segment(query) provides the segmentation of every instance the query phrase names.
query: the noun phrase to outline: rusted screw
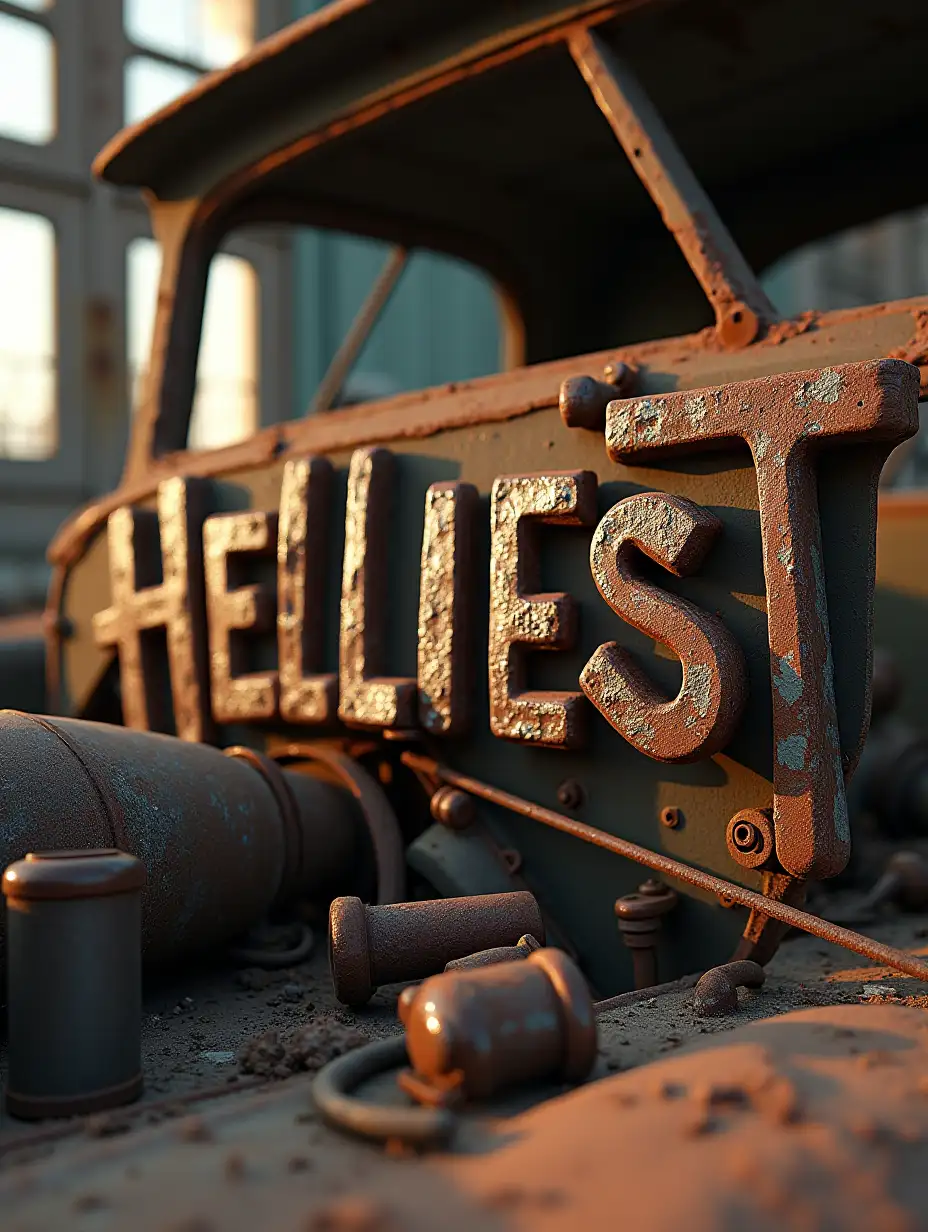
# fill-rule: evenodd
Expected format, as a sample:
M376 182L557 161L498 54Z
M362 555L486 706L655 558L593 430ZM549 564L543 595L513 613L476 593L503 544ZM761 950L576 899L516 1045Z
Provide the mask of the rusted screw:
M557 799L562 807L572 810L580 808L585 803L585 792L583 786L578 780L571 778L561 783L557 790Z
M697 1016L723 1016L736 1012L738 1007L737 987L742 986L754 989L762 987L765 981L765 971L758 963L748 960L741 960L712 968L701 977L695 988L693 1004Z
M669 806L662 809L660 815L660 821L662 825L670 829L678 828L682 825L683 819L683 815L680 809L674 806Z
M677 893L653 878L640 885L636 893L626 895L616 900L614 909L622 937L632 956L635 984L636 990L651 987L657 983L657 963L656 946L661 927L661 918L674 908L678 900Z
M766 811L758 809L744 809L735 815L728 824L726 835L727 844L731 857L744 867L756 868L767 863L773 855L774 845L774 835L771 819Z
M499 854L511 876L520 871L523 862L521 853L512 847L500 850Z
M605 428L607 404L611 401L629 396L637 374L636 370L623 362L617 361L607 367L605 375L606 379L601 381L589 376L570 377L561 384L559 406L563 422L568 427L602 432Z
M507 893L403 903L386 906L367 906L355 897L336 898L331 905L329 923L329 957L336 998L344 1004L357 1007L366 1003L381 984L418 980L443 971L448 961L501 945L514 946L526 932L544 941L545 929L536 899L525 890Z
M742 302L735 302L719 313L716 326L717 333L724 346L735 349L749 345L756 338L761 324L756 314Z
M413 1072L408 1091L415 1096L429 1087L443 1089L454 1076L469 1099L485 1099L504 1087L550 1076L577 1083L588 1075L596 1058L597 1037L593 1007L587 985L573 961L557 949L540 949L521 963L487 966L474 970L448 972L428 980L421 987L405 989L397 1007L406 1031L406 1045Z
M614 361L606 365L604 372L604 380L615 388L614 398L626 397L631 395L638 376L638 371L636 367L623 361Z
M754 852L762 845L763 840L759 830L755 825L747 821L742 820L735 825L732 832L733 843L741 852Z
M494 947L450 962L445 966L445 972L472 969L507 962L524 960L532 953L542 948L540 943L529 933L520 938L515 946Z
M436 821L452 830L464 830L471 826L476 818L476 809L472 797L466 793L448 786L442 786L431 796L430 807L431 815Z

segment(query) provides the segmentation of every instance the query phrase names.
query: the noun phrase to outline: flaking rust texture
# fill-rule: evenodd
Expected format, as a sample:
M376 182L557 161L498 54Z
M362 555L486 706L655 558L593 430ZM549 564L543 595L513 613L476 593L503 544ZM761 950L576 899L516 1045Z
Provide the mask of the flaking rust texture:
M915 308L912 312L915 331L911 339L906 346L895 349L890 353L891 357L903 360L920 368L920 383L922 395L928 394L928 310L921 308Z
M501 476L494 481L490 503L491 533L489 637L488 657L491 730L495 736L563 747L575 747L583 741L583 699L581 693L526 692L524 655L527 650L562 649L573 645L577 623L575 602L568 594L537 594L538 558L532 539L532 522L587 526L595 522L597 481L593 472L578 471L528 476Z
M471 713L472 681L468 679L467 655L472 634L473 534L478 498L477 488L467 482L431 485L426 494L421 562L418 626L418 661L419 717L423 727L432 734L457 735L467 728Z
M339 693L338 717L348 725L382 727L413 725L416 707L416 681L381 676L387 611L387 580L391 493L395 464L392 453L382 448L357 450L352 456L348 478L342 592L340 612Z
M872 442L874 490L881 464L891 448L917 431L918 369L899 361L883 360L804 373L787 374L703 391L611 403L607 410L606 444L610 458L631 463L663 451L679 452L741 439L751 448L757 475L764 573L766 579L774 729L774 820L778 859L787 872L800 877L829 877L841 871L849 857L850 841L837 719L815 470L816 454L825 447L855 442Z
M337 675L312 671L321 662L323 634L323 608L317 597L324 591L326 558L325 545L328 532L333 469L325 458L291 460L284 467L280 497L277 550L278 568L277 630L281 718L290 723L322 724L333 720L337 705Z
M685 762L714 754L727 744L741 716L747 692L746 673L741 648L718 618L637 578L633 569L636 549L681 577L698 569L722 527L716 516L687 500L658 493L644 493L618 501L597 526L590 549L591 570L598 589L611 608L629 624L670 647L682 662L683 678L679 694L671 701L660 694L628 652L611 642L600 646L582 671L580 682L584 693L617 731L641 752L660 761Z

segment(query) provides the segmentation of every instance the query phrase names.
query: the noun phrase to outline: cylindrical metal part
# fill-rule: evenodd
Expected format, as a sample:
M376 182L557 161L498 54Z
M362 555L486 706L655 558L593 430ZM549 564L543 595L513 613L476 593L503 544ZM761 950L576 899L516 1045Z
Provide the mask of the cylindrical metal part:
M334 892L348 888L356 844L364 824L348 790L295 771L282 771L283 790L252 760L224 755L220 750L166 736L97 723L0 711L0 742L7 771L4 784L4 825L0 834L0 863L9 865L29 851L113 847L136 856L145 866L149 880L143 896L142 936L145 961L159 962L224 943L247 932L287 893L316 893L324 882ZM336 868L343 860L343 879L338 885Z
M476 818L476 810L473 798L465 793L443 785L431 796L430 809L432 816L436 821L452 830L465 830L473 824Z
M130 1102L141 1094L141 893L146 873L139 859L113 849L30 854L5 869L2 886L7 908L8 946L8 1078L5 1104L12 1115L30 1120L90 1113Z
M593 1004L585 982L578 968L562 951L542 948L523 961L499 964L468 971L449 972L429 979L417 989L407 989L399 1002L399 1013L406 1029L407 1053L416 1076L439 1087L456 1071L460 1073L462 1093L469 1099L486 1099L503 1088L531 1080L554 1079L577 1082L587 1077L596 1058L597 1036Z
M474 969L506 962L523 960L543 947L531 934L525 934L515 946L502 946L480 951L462 958L453 960L446 964L444 972Z
M657 984L657 947L662 917L674 908L678 900L677 893L655 879L649 879L640 886L636 892L624 896L616 901L614 908L620 932L632 958L635 984L635 989L643 989Z
M516 892L402 903L386 906L365 906L358 898L344 897L332 901L329 924L329 957L336 997L344 1004L354 1006L364 1005L380 985L404 980L409 982L442 972L448 961L499 945L515 945L526 932L544 941L544 925L538 905L532 893Z

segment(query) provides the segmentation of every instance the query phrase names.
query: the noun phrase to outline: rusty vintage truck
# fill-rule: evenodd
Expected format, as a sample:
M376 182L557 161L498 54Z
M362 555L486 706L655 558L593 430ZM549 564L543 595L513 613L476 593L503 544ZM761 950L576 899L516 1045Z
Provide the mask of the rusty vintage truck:
M890 648L905 671L904 727L869 768L867 817L886 809L914 841L921 824L927 498L879 482L886 458L915 437L928 374L928 298L781 320L754 272L806 242L925 202L920 79L928 28L918 2L729 3L717 0L423 4L407 0L339 0L269 39L109 145L95 163L105 181L145 192L162 258L152 350L119 487L75 513L52 542L45 650L44 756L78 759L46 789L28 759L40 740L23 716L7 716L6 794L20 821L0 834L5 864L31 847L111 845L141 853L150 869L151 952L169 965L261 923L294 846L259 831L250 856L195 782L197 762L178 755L178 786L160 760L163 794L181 802L156 843L149 788L126 784L151 732L235 753L281 794L274 766L321 786L307 806L351 812L358 839L328 878L288 879L289 897L354 892L378 904L530 889L541 905L550 941L570 954L601 1001L682 979L735 957L770 962L796 914L830 924L801 911L809 886L848 881L858 811L851 790L869 730L874 641ZM307 413L218 451L186 448L209 263L229 237L252 227L325 227L391 242L387 264ZM470 261L494 279L503 309L505 370L494 376L337 408L337 396L409 253L422 248ZM636 895L645 866L674 888L646 969L616 927L617 904ZM500 1201L485 1218L531 1224L540 1207ZM685 1172L718 1219L729 1190ZM875 960L889 952L862 936L858 951ZM543 1218L567 1219L553 1198ZM338 844L322 824L313 841Z

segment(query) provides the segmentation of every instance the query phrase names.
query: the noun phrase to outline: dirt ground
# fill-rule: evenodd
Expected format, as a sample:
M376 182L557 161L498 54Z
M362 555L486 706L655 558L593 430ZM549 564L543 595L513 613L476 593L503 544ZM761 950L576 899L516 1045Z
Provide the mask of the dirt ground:
M191 970L175 981L151 984L146 991L142 1041L146 1090L140 1102L120 1112L35 1127L5 1116L0 1131L0 1205L11 1216L4 1228L28 1230L66 1226L79 1215L81 1228L237 1228L245 1207L215 1222L209 1198L199 1216L192 1207L209 1189L209 1172L196 1165L174 1199L161 1191L153 1199L152 1222L121 1222L133 1201L131 1180L162 1166L173 1176L181 1144L204 1143L199 1157L231 1184L255 1172L255 1185L247 1190L258 1202L270 1200L257 1175L300 1196L299 1209L319 1212L334 1195L349 1208L320 1223L261 1218L247 1227L387 1228L374 1210L352 1209L353 1176L370 1176L378 1197L398 1195L396 1173L408 1173L409 1159L400 1168L380 1150L344 1137L319 1122L309 1092L312 1070L335 1054L361 1042L399 1034L395 988L381 990L362 1013L339 1008L332 994L323 944L305 964L279 973L229 967ZM737 1015L700 1019L692 1011L692 986L611 1009L599 1017L599 1057L593 1077L608 1079L722 1044L734 1032L796 1011L829 1012L829 1007L905 1007L928 1027L928 985L895 975L810 937L793 936L782 944L761 991L740 990ZM882 941L928 954L928 916L898 916L867 930ZM515 1095L467 1118L472 1142L485 1120L516 1117L561 1091L539 1089ZM508 1211L474 1209L466 1199L448 1226L515 1226ZM432 1170L414 1182L419 1195L442 1189ZM396 1100L391 1079L372 1086L373 1099ZM454 1149L468 1155L467 1134ZM314 1161L321 1151L326 1159L324 1173ZM411 1212L405 1226L420 1226Z

